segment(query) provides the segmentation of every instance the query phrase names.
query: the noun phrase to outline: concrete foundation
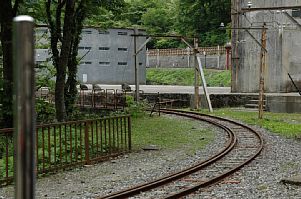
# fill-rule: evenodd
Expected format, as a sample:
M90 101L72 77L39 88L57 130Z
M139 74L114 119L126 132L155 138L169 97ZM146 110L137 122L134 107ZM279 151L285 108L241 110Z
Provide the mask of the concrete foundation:
M271 112L286 113L301 113L301 96L267 96L267 101L266 108L267 106L267 111Z

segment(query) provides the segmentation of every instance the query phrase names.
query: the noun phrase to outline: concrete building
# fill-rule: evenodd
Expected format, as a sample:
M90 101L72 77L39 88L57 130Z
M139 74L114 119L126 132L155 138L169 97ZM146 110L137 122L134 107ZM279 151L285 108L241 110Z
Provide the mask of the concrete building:
M102 30L94 28L85 28L82 32L82 39L79 45L79 55L80 63L77 76L80 83L95 84L120 84L124 83L131 84L135 84L135 69L134 46L134 29L116 29L114 28L106 30ZM139 70L139 84L146 84L146 47L138 54ZM43 35L50 36L47 32L47 28L39 28L36 30L37 34L38 46L43 47L48 41ZM50 57L48 49L36 49L36 63L48 61ZM137 48L139 48L146 39L145 37L137 37ZM144 34L145 30L138 30L138 34Z
M300 54L301 48L301 13L300 9L261 10L241 12L241 8L248 8L248 2L252 2L251 8L283 7L286 6L301 6L301 0L232 0L232 45L232 92L259 92L260 55L261 47L255 40L261 43L262 32L261 28L265 22L268 29L267 30L267 63L264 71L265 83L265 92L270 93L276 93L297 92L288 75L289 72L297 86L301 89L301 58ZM251 35L244 29L247 28ZM249 28L259 28L257 30Z

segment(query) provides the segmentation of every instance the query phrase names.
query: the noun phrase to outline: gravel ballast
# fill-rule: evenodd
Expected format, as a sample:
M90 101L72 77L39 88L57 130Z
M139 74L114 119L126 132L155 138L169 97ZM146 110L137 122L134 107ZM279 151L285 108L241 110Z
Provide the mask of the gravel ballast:
M105 195L128 187L134 185L155 179L191 165L195 162L203 160L215 153L219 150L220 146L224 144L225 140L225 133L217 128L215 131L215 140L204 149L199 151L194 154L187 154L185 150L180 149L176 150L151 150L136 152L121 156L115 159L95 165L74 169L38 179L37 185L36 198L46 198L50 199L61 198L79 199L92 198ZM296 140L283 138L266 131L258 128L264 136L265 142L265 147L261 155L248 165L241 170L217 185L214 185L188 197L189 198L273 198L301 198L301 187L282 183L281 180L301 173L301 142ZM14 198L14 191L13 186L0 188L0 198Z

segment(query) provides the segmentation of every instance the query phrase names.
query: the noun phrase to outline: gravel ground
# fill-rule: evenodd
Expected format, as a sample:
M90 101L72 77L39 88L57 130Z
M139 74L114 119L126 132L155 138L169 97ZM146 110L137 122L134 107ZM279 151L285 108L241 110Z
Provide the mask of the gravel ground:
M197 152L193 155L187 154L185 150L180 149L176 151L163 150L153 151L144 151L128 154L100 164L58 173L50 176L38 179L36 196L37 198L48 199L62 198L85 199L108 194L115 191L120 190L132 185L142 183L162 176L190 165L194 162L202 160L215 153L224 142L225 135L221 130L215 129L216 139L203 150ZM261 155L257 159L237 173L219 184L208 188L196 194L189 196L189 198L206 198L210 199L219 198L219 199L234 198L301 198L301 187L280 183L281 179L301 173L301 142L289 139L285 139L261 129L257 129L263 133L266 143L265 148ZM0 189L0 198L13 198L14 191L12 186L8 186Z

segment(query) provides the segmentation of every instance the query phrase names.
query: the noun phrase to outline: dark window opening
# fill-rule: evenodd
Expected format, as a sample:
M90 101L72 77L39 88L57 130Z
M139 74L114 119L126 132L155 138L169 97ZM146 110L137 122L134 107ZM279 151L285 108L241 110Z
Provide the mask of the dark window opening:
M110 65L110 62L99 62L100 65Z
M118 48L118 51L127 51L129 49L125 48Z
M118 35L127 35L129 33L125 32L118 32Z
M301 18L301 9L293 9L292 12L292 17L298 18L296 17Z
M118 62L118 65L127 65L127 62Z
M92 64L92 62L88 61L86 62L81 62L79 63L83 65L88 64Z
M79 50L91 50L91 47L78 47Z
M143 65L143 63L139 63L139 65Z
M99 31L99 34L111 34L107 31Z
M99 47L99 50L109 50L111 48L107 47Z
M82 33L85 34L92 34L92 31L88 30L83 30Z

